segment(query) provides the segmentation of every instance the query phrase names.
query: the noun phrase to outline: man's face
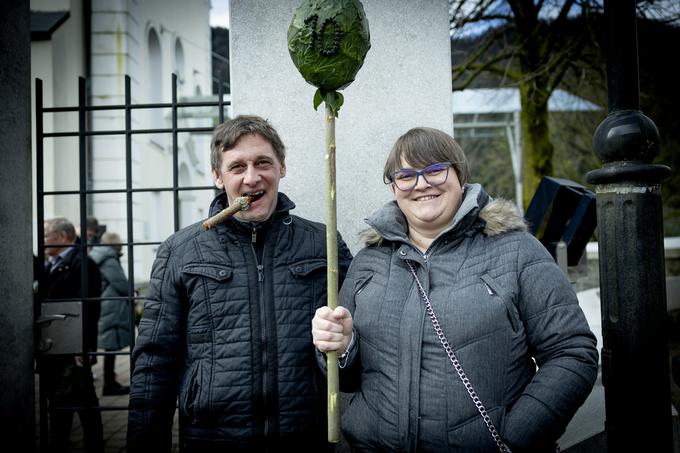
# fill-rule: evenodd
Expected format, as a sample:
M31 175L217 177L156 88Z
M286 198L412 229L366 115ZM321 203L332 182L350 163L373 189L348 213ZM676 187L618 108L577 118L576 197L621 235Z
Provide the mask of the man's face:
M68 243L67 237L65 232L53 232L50 227L46 222L44 225L44 235L45 245L64 245L61 247L45 247L45 255L51 257L57 256L65 247Z
M285 163L278 160L270 143L258 134L248 134L239 138L233 148L223 153L219 172L212 171L213 178L217 187L225 191L231 204L235 198L245 195L250 195L252 199L248 210L238 212L234 215L243 220L257 222L267 220L275 210L277 202L279 181L286 173Z

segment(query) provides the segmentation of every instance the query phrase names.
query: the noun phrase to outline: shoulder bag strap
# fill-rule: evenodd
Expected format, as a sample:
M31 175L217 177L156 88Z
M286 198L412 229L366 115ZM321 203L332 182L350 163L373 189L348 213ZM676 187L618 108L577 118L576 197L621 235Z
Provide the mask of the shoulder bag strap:
M437 336L454 368L473 402L480 414L500 452L505 453L510 453L510 450L501 438L492 422L492 421L480 399L477 395L470 381L464 371L441 328L434 312L428 296L422 285L410 260L405 261L416 282L421 297L424 303L427 313L430 318Z

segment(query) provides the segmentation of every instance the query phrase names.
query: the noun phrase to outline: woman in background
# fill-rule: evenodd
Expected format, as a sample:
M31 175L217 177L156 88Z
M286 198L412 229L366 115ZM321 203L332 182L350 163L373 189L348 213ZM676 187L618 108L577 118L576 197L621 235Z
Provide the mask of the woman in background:
M98 327L98 348L111 352L120 350L130 345L130 301L124 298L129 295L129 283L120 262L122 248L120 235L108 231L100 237L100 245L93 247L89 256L96 262L100 270L102 280L101 311ZM116 381L115 364L116 355L104 355L104 376L103 395L108 396L129 394L129 386L124 386Z

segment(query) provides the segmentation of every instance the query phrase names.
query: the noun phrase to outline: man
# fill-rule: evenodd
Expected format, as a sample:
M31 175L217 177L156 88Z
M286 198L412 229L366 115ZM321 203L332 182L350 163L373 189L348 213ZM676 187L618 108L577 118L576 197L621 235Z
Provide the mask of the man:
M98 220L95 216L88 216L86 219L86 235L88 246L88 250L92 250L92 247L99 244L101 235L105 232L107 226L100 227ZM76 225L76 232L77 238L76 242L79 242L81 240L81 236L80 225Z
M73 417L74 407L84 407L77 410L84 433L84 450L90 452L103 452L104 446L101 413L97 408L99 404L95 390L91 366L94 361L92 357L77 355L40 356L38 369L41 377L41 388L45 391L49 403L50 451L70 451L69 441ZM54 218L44 222L45 254L48 258L43 278L38 288L43 303L58 302L59 299L79 299L83 296L81 283L82 256L79 248L75 245L77 236L73 224L64 218ZM99 300L84 300L81 312L84 320L83 333L86 352L94 352L97 348L97 325L100 309ZM87 257L87 291L84 295L87 299L100 297L101 278L97 265Z
M280 179L286 175L285 149L276 131L267 121L255 116L240 116L215 128L211 145L211 168L216 187L224 191L211 203L210 216L226 208L236 197L251 196L250 207L205 232L198 223L179 231L161 244L151 274L150 285L133 354L134 368L131 385L128 430L128 451L170 451L173 417L178 395L182 452L241 451L264 451L289 448L295 451L325 451L327 446L325 379L318 368L309 327L316 308L327 304L325 226L288 213L296 205L278 190ZM342 282L352 256L347 247L338 234L339 275Z

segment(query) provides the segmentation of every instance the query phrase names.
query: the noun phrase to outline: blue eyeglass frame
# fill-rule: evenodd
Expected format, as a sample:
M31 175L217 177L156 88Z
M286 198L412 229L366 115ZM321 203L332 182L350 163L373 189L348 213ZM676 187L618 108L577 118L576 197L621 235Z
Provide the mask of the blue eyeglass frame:
M419 177L422 176L427 183L432 186L437 186L443 184L447 181L450 167L452 166L452 162L442 162L429 165L420 170L408 169L402 169L389 173L389 180L385 181L385 184L394 184L397 189L401 191L411 191L417 186ZM396 182L396 175L403 172L416 176L415 180L411 188L405 189L400 188ZM446 175L443 181L437 184L432 184L427 178L426 173L435 169L444 170L446 171Z

